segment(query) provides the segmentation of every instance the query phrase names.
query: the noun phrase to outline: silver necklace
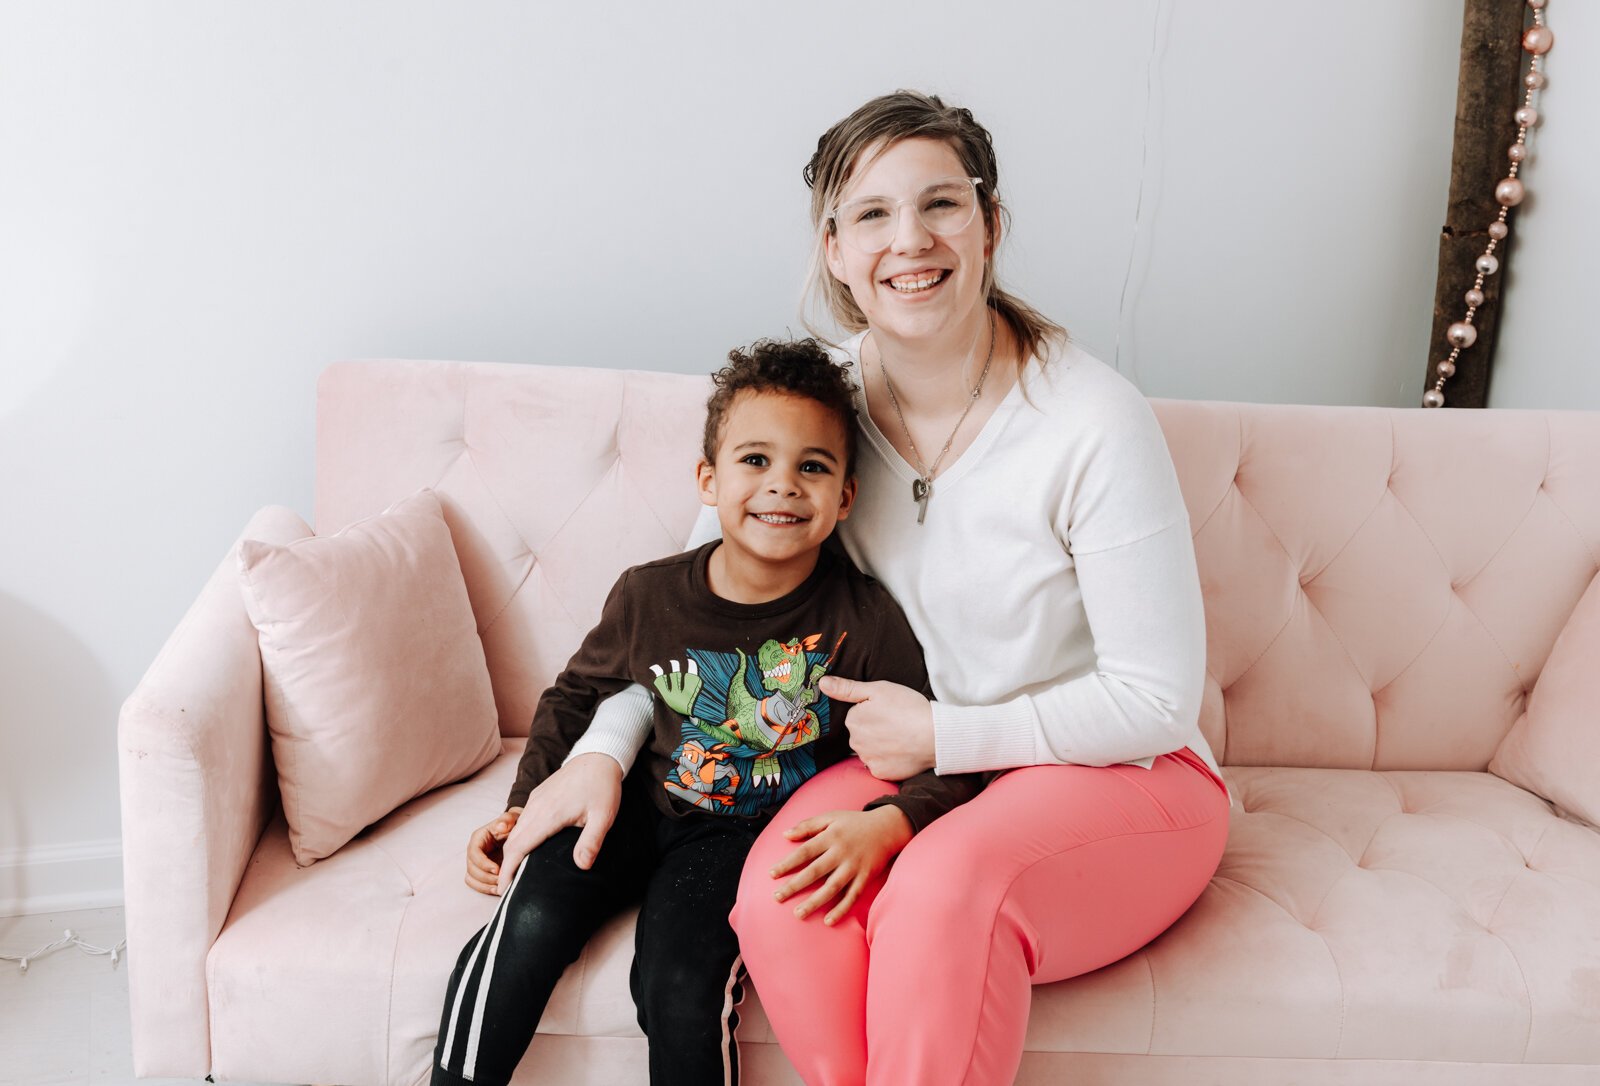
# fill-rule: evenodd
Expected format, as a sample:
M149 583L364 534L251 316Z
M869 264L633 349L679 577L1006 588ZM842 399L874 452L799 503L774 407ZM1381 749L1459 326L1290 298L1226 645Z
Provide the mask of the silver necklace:
M879 362L890 401L910 450L919 476L912 482L912 496L919 509L917 520L919 525L924 523L928 504L933 490L933 479L944 457L949 451L961 426L981 395L984 383L991 366L995 345L995 312L990 308L989 315L990 342L988 353L981 373L964 409L947 439L930 466L925 466L907 425L887 369L885 356L879 344Z

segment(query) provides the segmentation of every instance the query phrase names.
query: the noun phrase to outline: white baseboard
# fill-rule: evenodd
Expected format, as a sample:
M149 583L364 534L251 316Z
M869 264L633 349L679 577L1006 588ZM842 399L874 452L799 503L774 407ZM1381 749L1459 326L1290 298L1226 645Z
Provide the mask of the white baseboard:
M121 906L123 902L121 839L108 839L61 846L0 850L0 916L15 916Z

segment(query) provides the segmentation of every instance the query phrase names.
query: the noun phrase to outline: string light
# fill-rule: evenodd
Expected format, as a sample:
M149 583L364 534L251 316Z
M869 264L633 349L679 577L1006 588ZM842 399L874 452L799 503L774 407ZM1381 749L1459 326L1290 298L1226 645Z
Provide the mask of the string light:
M91 956L109 956L113 969L117 966L127 945L125 937L112 947L102 947L80 939L72 929L66 929L62 938L43 946L29 954L19 956L0 953L0 960L19 963L19 972L26 975L31 963L46 955L69 946L75 946Z
M1513 115L1519 127L1516 140L1508 150L1510 165L1507 176L1496 185L1494 195L1501 210L1487 228L1489 239L1484 251L1475 262L1476 277L1473 286L1463 296L1468 308L1463 319L1448 326L1446 338L1451 348L1449 355L1438 363L1436 384L1423 395L1422 407L1433 408L1445 406L1444 385L1456 371L1456 362L1462 351L1471 347L1478 339L1474 318L1484 299L1483 287L1487 277L1500 271L1500 262L1494 251L1509 235L1508 215L1511 209L1521 203L1527 192L1518 174L1527 157L1527 134L1540 118L1534 102L1546 82L1542 67L1543 56L1553 47L1554 37L1544 22L1544 10L1547 0L1527 0L1535 24L1523 34L1521 46L1530 57L1528 70L1522 80L1525 90L1523 102Z

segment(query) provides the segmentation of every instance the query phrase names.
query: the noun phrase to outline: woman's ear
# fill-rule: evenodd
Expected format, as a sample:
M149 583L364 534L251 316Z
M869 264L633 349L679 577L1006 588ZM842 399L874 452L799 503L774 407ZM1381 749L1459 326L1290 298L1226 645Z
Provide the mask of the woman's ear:
M840 244L836 232L829 231L824 235L825 257L828 269L835 279L842 284L846 284L845 269L843 258L839 248Z

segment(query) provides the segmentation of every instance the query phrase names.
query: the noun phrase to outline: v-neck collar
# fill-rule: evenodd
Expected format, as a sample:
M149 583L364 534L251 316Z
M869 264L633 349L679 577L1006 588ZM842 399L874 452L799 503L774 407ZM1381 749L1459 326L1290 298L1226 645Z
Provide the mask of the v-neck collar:
M1016 380L969 445L932 483L936 494L940 487L955 485L983 455L994 442L1004 425L1003 417L1008 418L1021 398L1024 382L1032 378L1038 359L1031 357L1021 368ZM922 476L894 446L872 418L866 390L867 383L863 359L863 347L867 331L862 331L843 346L852 354L860 377L859 387L856 395L858 422L863 433L893 472L909 484Z

